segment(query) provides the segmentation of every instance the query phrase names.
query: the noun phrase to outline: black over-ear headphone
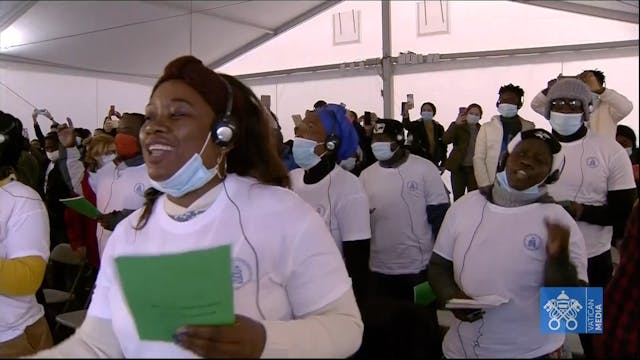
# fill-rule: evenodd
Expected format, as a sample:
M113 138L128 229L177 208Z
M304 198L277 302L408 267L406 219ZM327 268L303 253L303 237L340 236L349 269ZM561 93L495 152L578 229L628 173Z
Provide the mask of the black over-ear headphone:
M0 144L7 142L9 140L10 136L9 134L12 129L15 128L16 124L15 121L12 120L10 126L7 128L2 130L2 132L0 132Z
M338 121L335 113L331 114L333 121L333 123L331 131L327 137L325 141L325 147L327 151L333 152L337 152L338 149L340 145L340 141L339 137L335 134L335 132L337 125L337 121Z
M218 75L219 77L225 85L227 90L227 103L225 113L219 120L215 122L212 128L212 134L216 145L223 147L229 146L235 138L236 132L236 128L235 120L231 115L233 104L233 93L231 85L220 75Z

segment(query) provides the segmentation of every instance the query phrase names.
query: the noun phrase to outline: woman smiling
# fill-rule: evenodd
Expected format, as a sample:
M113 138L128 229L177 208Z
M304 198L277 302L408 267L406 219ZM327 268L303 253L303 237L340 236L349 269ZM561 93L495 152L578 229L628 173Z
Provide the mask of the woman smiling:
M362 324L349 279L339 252L323 221L312 208L288 189L288 175L272 144L267 113L251 90L233 77L214 73L194 57L186 56L170 62L153 89L146 110L146 121L140 132L140 142L153 189L146 192L147 204L117 226L105 251L93 298L85 322L72 337L52 350L37 355L45 357L97 357L243 357L347 357L358 349L362 335ZM233 275L235 324L228 326L198 325L183 324L175 333L175 343L141 340L126 301L114 262L117 257L136 255L164 255L207 249L230 244L233 262L242 264L239 276ZM204 283L209 279L190 279Z
M467 194L454 203L446 215L438 236L429 265L429 280L440 302L444 304L451 299L475 299L487 296L498 296L503 304L483 310L475 309L453 310L456 320L443 339L443 354L448 358L476 357L485 358L519 358L556 357L561 351L565 334L546 334L540 331L540 288L544 286L561 287L578 286L587 282L587 262L584 241L576 222L546 194L546 185L557 181L564 165L560 144L546 130L534 129L519 133L508 145L505 169L497 174L495 183L486 195L476 191Z

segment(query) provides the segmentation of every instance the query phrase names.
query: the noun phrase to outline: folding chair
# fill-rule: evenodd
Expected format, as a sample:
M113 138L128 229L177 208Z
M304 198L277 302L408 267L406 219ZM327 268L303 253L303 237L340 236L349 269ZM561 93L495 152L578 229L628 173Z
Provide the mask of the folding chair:
M67 311L72 300L75 299L75 291L84 270L86 262L84 258L76 254L71 248L69 244L62 243L56 246L51 253L49 259L50 262L56 262L67 265L72 266L77 268L77 272L70 288L66 291L55 289L45 288L43 291L46 305L64 303L62 311L63 313Z
M55 319L57 323L54 329L58 329L59 325L65 326L75 330L82 324L86 316L88 307L90 303L95 285L93 283L91 292L87 298L85 303L82 309L74 311L62 313L58 315Z

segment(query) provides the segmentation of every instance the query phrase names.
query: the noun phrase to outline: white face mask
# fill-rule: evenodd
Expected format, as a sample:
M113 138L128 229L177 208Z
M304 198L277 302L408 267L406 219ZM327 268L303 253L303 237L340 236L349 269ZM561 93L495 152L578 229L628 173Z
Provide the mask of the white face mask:
M340 166L344 169L348 171L350 171L355 167L356 163L356 158L351 157L340 162Z
M479 122L480 118L481 117L476 115L470 114L469 113L466 117L467 122L469 125L473 125Z
M48 159L52 162L54 162L58 160L60 155L58 150L51 152L46 152L46 155Z
M579 130L582 125L583 121L583 113L572 114L568 114L556 112L551 111L550 114L549 120L552 127L557 133L564 136L568 136L574 134Z
M384 161L388 160L392 157L395 152L391 150L391 142L376 142L371 145L372 151L376 159L380 161Z
M518 111L518 109L517 105L510 104L506 103L502 103L498 105L498 111L503 117L507 118L511 118L516 116Z
M98 162L99 168L101 168L105 165L111 162L116 159L116 154L112 153L110 154L103 155L99 158Z

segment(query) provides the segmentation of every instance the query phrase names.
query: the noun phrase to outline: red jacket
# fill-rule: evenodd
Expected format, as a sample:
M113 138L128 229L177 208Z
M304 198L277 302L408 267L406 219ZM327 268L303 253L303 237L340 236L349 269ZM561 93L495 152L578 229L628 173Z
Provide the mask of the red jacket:
M100 261L96 233L97 222L80 214L72 209L66 209L65 214L65 222L70 246L75 250L81 247L85 247L87 260L90 265L96 268L99 267ZM88 182L89 176L88 170L86 171L82 180L82 189L84 197L95 206L96 202L96 196Z

